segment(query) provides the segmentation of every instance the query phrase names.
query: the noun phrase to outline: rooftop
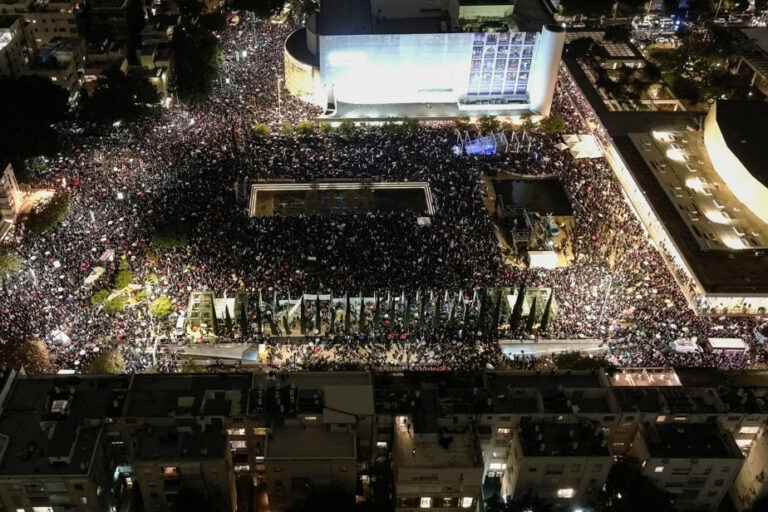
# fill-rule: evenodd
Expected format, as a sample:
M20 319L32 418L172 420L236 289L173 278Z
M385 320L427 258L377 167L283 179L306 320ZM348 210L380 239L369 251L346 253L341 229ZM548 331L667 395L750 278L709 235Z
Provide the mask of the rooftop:
M659 182L630 137L629 133L649 133L653 131L674 131L681 132L698 127L702 118L701 114L686 112L609 112L576 61L570 58L565 58L569 70L612 138L617 151L659 218L674 241L691 269L707 293L740 294L768 293L768 275L764 270L768 264L768 254L764 251L734 251L728 252L703 250L698 241Z
M0 433L6 446L0 461L0 473L15 474L87 474L90 470L90 465L101 434L101 422L104 418L120 416L130 380L129 376L81 379L77 378L31 378L17 379L0 418Z
M273 429L266 445L266 456L269 460L280 459L356 459L356 441L354 433L341 431L329 431L321 427L287 427Z
M247 399L251 381L250 376L241 374L197 375L193 378L183 375L165 375L141 374L134 377L133 385L125 416L142 417L204 416L236 415L245 414Z
M176 427L160 428L152 426L144 428L139 435L134 436L137 441L137 460L167 460L220 458L224 457L227 447L226 437L221 430L201 430L196 427L189 427L185 430L180 430Z
M539 213L543 215L550 214L557 216L573 216L573 210L564 188L558 178L530 178L496 179L492 180L497 200L501 198L505 207L524 208L529 211Z
M607 444L601 430L597 429L590 423L536 422L528 421L521 421L519 433L519 439L524 457L548 457L552 456L567 457L609 457Z
M643 430L643 437L651 457L660 458L742 458L741 452L731 437L724 436L721 432L718 425L714 423L668 423L666 424L648 424Z
M716 116L717 123L728 147L754 177L768 188L768 133L765 129L764 122L768 115L768 103L761 101L717 101Z
M410 434L400 425L396 425L395 453L396 465L401 468L468 468L477 467L481 464L479 450L474 437L471 433L452 433L444 432L440 434Z

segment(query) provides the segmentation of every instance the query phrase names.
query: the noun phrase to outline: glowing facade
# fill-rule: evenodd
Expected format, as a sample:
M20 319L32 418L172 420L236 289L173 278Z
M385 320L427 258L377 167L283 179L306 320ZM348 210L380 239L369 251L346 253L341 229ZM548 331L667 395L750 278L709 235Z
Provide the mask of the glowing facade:
M489 32L474 16L472 25L462 25L462 19L453 16L447 4L443 17L414 19L410 10L399 18L395 11L384 21L363 12L355 24L328 22L336 13L321 10L321 21L312 18L306 28L290 36L286 44L286 86L290 92L325 107L341 103L356 105L387 105L387 111L397 116L397 105L453 105L457 114L488 111L497 114L530 112L545 115L549 113L564 40L564 30L558 26L540 26L535 29L518 30L508 23ZM488 6L489 18L499 11L498 2ZM300 46L297 38L306 37L306 43ZM510 10L513 4L509 2L505 6Z

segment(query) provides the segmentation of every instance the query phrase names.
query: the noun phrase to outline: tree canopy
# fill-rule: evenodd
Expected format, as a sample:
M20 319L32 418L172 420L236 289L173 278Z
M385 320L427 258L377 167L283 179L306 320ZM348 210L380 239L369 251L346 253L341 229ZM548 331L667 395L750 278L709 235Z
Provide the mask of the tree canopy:
M113 67L105 72L105 76L99 79L92 94L83 96L80 103L79 110L80 117L88 121L97 122L111 123L119 119L131 119L146 111L146 105L158 103L159 98L156 90L144 75L139 72L131 72L124 74L119 68Z
M173 310L173 304L169 297L165 296L161 296L153 301L150 306L150 312L154 318L160 319L164 319L168 317Z
M102 352L92 361L88 367L87 372L93 375L111 375L124 373L126 368L125 361L121 352L116 348L111 350Z
M174 80L177 93L182 100L190 102L199 102L207 98L213 87L214 82L218 79L222 57L217 38L209 31L201 27L182 27L175 31L173 44L175 53Z

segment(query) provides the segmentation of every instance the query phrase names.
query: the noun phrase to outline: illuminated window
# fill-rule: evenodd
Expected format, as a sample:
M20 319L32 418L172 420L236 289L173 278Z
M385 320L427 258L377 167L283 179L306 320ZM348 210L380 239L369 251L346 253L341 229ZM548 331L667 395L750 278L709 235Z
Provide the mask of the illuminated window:
M242 449L246 448L246 441L244 440L232 440L234 441L230 441L230 448L233 449Z
M498 471L505 470L507 466L506 463L502 463L494 462L495 463L490 463L489 468L491 470Z
M425 509L431 508L432 506L432 498L430 497L421 497L420 500L420 508Z
M660 415L662 416L657 416L656 422L659 423L664 423L666 420L666 416Z
M756 434L759 432L760 428L759 426L743 426L739 431L739 433L744 434Z
M574 497L575 495L575 489L571 488L562 488L557 490L557 497L560 498L570 499Z
M236 465L235 464L234 469L236 472L243 471L250 471L250 465L246 464L242 464L240 465Z
M263 427L255 427L253 430L254 435L266 436L268 432L268 429Z
M662 473L664 470L664 466L657 466L655 467L654 468L654 472L657 473Z
M388 445L387 442L382 441L378 441L376 444L378 448L387 448Z
M227 432L230 435L236 435L238 436L245 435L245 428L231 428L233 429L228 429Z
M472 507L474 499L473 497L462 497L461 506L466 509Z
M315 416L307 416L306 418L305 416L305 421L309 421L312 422L317 421L317 417Z
M32 511L35 512L53 512L53 508L51 507L32 507Z
M166 478L174 478L178 477L178 468L173 466L165 466L167 467L163 467L163 476Z
M512 429L506 428L505 428L499 427L501 428L497 428L497 433L500 434L505 435L510 434L511 430Z
M16 512L26 512L24 508L18 508L17 507Z

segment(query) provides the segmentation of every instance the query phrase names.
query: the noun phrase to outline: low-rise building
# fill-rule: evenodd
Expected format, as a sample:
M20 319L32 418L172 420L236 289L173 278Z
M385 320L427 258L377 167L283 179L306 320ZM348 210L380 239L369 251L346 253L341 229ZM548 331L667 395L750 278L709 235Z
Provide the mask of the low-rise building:
M20 76L27 66L30 55L23 17L16 15L2 15L0 18L0 77L16 77Z

